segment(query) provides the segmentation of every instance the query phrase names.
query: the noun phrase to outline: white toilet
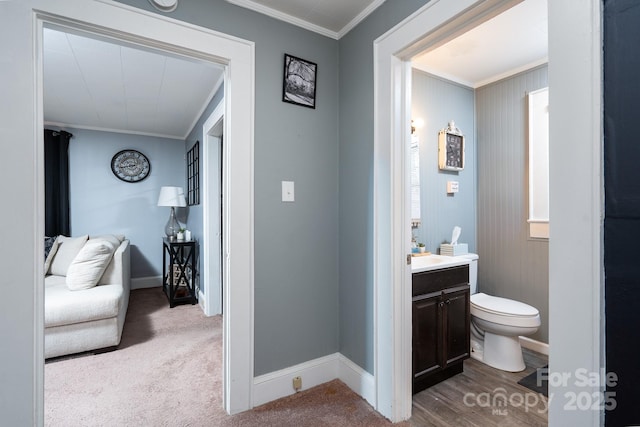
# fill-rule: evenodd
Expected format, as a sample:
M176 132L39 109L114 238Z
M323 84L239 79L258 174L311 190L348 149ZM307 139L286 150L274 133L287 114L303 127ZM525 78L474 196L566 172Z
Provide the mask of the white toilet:
M478 254L470 254L460 256L470 260L469 269L471 329L471 357L497 369L513 372L518 372L525 369L519 337L536 333L541 323L540 316L537 309L524 303L504 298L496 297L481 293L477 293L477 272Z

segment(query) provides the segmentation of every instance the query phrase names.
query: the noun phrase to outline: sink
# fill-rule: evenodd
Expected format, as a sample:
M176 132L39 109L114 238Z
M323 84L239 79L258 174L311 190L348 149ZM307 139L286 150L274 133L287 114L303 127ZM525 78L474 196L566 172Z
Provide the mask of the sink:
M469 264L469 260L464 258L432 254L431 255L416 257L412 257L412 273L427 271L462 265Z

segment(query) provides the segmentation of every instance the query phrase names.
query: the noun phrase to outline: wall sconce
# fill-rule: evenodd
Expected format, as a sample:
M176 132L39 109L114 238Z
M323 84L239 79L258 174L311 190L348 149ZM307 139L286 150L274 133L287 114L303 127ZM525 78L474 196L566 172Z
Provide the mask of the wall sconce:
M411 120L411 132L412 134L415 133L416 129L419 129L423 127L424 125L424 120L420 118L416 118Z

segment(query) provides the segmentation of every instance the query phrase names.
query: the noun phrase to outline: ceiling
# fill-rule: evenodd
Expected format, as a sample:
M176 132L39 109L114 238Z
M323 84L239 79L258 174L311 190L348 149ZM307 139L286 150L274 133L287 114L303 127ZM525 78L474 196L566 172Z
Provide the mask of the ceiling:
M429 52L416 56L413 60L414 67L474 88L484 85L516 73L547 62L547 0L526 0L512 8L451 41ZM382 4L385 0L226 0L229 2L320 33L338 39L346 33Z
M414 57L412 61L413 67L471 87L476 88L544 63L548 60L547 0L526 0L436 49Z
M46 28L44 32L44 120L47 125L159 136L185 140L222 82L223 68L215 64L183 58L136 47L117 44L109 40L93 38Z
M44 32L44 119L46 125L149 135L185 140L222 82L224 70L220 65L147 49L81 33L72 33L47 27ZM440 47L413 58L413 67L475 88L547 61L547 17L546 0L526 0L516 6ZM306 26L336 35L343 34L378 7L385 0L226 0L297 25L304 21Z
M335 39L339 39L382 4L386 0L226 0L229 2L290 23Z

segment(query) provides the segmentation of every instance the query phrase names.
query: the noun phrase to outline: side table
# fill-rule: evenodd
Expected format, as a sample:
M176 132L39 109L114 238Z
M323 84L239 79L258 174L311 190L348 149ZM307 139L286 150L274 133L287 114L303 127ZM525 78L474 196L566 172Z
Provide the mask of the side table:
M170 240L166 236L163 240L163 290L168 299L171 308L181 304L197 304L197 297L195 283L196 277L197 243L195 240L185 241Z

